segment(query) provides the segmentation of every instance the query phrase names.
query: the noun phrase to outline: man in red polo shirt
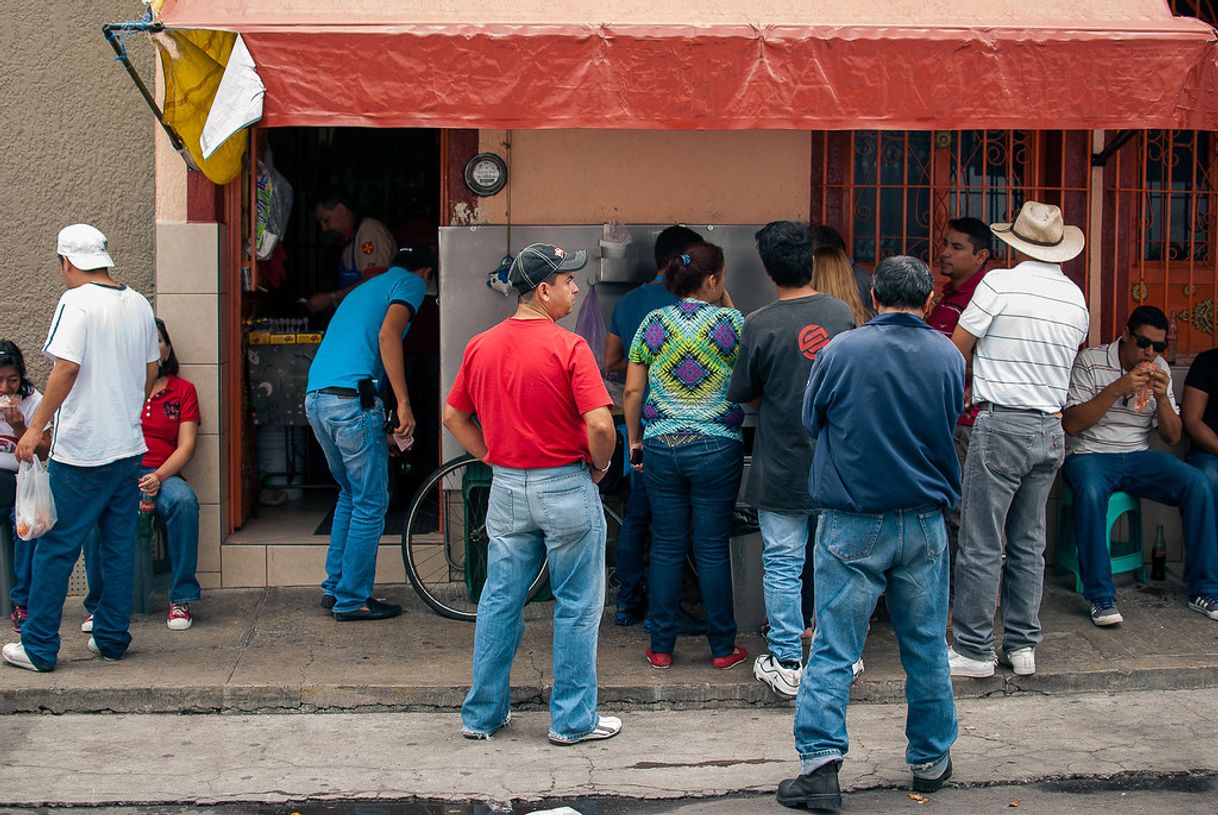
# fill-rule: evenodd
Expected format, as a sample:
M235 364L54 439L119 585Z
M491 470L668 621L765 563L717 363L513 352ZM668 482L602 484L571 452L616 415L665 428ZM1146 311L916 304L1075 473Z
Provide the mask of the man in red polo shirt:
M550 244L533 244L520 251L509 269L509 280L520 297L516 314L469 341L445 408L444 424L470 453L493 467L486 528L488 534L487 577L479 602L475 634L472 685L462 707L463 736L472 739L487 739L510 721L509 673L524 631L523 610L530 580L547 561L555 602L550 741L557 746L613 737L622 729L619 718L597 715L597 640L605 596L605 520L596 483L607 473L617 437L609 408L611 401L587 341L555 323L572 312L578 290L573 274L587 263L586 251L568 253Z
M948 278L948 282L926 318L928 324L950 338L962 313L969 304L978 285L985 275L987 263L991 255L991 231L985 223L971 216L948 220L939 258L939 272ZM954 435L954 440L962 471L979 405L971 404L966 395L966 409L957 422ZM960 518L958 505L945 511L953 567L958 543ZM971 388L971 368L966 373L966 394Z

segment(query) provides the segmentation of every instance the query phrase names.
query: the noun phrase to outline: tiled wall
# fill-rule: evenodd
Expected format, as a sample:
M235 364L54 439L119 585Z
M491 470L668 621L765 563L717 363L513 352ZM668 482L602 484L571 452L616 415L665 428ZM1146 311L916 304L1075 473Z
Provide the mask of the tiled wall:
M156 246L156 313L165 321L181 366L180 375L194 384L197 390L202 416L195 459L184 470L184 476L196 491L200 504L200 531L198 577L203 589L223 586L221 503L225 474L221 459L221 346L219 312L223 284L220 275L221 224L158 222Z

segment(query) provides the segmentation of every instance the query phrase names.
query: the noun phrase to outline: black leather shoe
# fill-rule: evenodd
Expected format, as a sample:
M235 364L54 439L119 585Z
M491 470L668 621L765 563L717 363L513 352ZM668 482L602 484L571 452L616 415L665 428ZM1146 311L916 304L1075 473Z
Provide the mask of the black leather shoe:
M333 612L333 616L336 621L347 621L380 620L393 618L401 615L401 607L395 604L381 602L371 598L366 604L367 607L347 612Z
M934 779L922 778L916 775L913 776L912 785L913 790L920 793L931 793L936 792L952 777L952 763L949 755L945 769L939 777Z
M369 598L366 604L370 609L391 610L396 614L400 614L402 610L400 605L382 600L377 598Z
M821 766L809 774L803 774L795 778L780 782L776 796L777 802L788 807L805 807L814 811L836 812L842 808L842 798L838 781L838 774L842 761L835 760Z
M326 610L331 610L334 606L336 602L336 598L332 595L324 594L320 602L321 607Z

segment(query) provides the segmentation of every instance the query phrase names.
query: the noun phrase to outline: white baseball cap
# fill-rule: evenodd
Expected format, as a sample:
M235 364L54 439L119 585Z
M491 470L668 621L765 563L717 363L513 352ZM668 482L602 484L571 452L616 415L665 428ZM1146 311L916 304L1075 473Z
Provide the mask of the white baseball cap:
M58 234L57 254L66 257L78 270L87 271L107 267L111 268L115 265L108 251L108 241L104 234L89 224L73 224L62 229Z

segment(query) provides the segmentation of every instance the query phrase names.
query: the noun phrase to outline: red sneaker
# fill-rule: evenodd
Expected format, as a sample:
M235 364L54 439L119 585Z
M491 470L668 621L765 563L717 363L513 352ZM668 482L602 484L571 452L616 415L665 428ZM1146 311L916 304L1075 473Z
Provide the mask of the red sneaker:
M24 623L28 618L28 611L26 607L18 605L13 605L10 617L12 624L12 630L16 633L20 633Z
M645 652L646 659L654 669L662 670L670 668L672 664L672 653L657 653L648 648Z
M747 650L740 646L735 646L733 650L730 654L720 657L714 657L712 661L713 668L724 670L732 668L746 660L748 656Z
M190 610L189 605L185 603L170 603L167 619L167 625L170 630L186 630L190 628L192 624L192 616Z

